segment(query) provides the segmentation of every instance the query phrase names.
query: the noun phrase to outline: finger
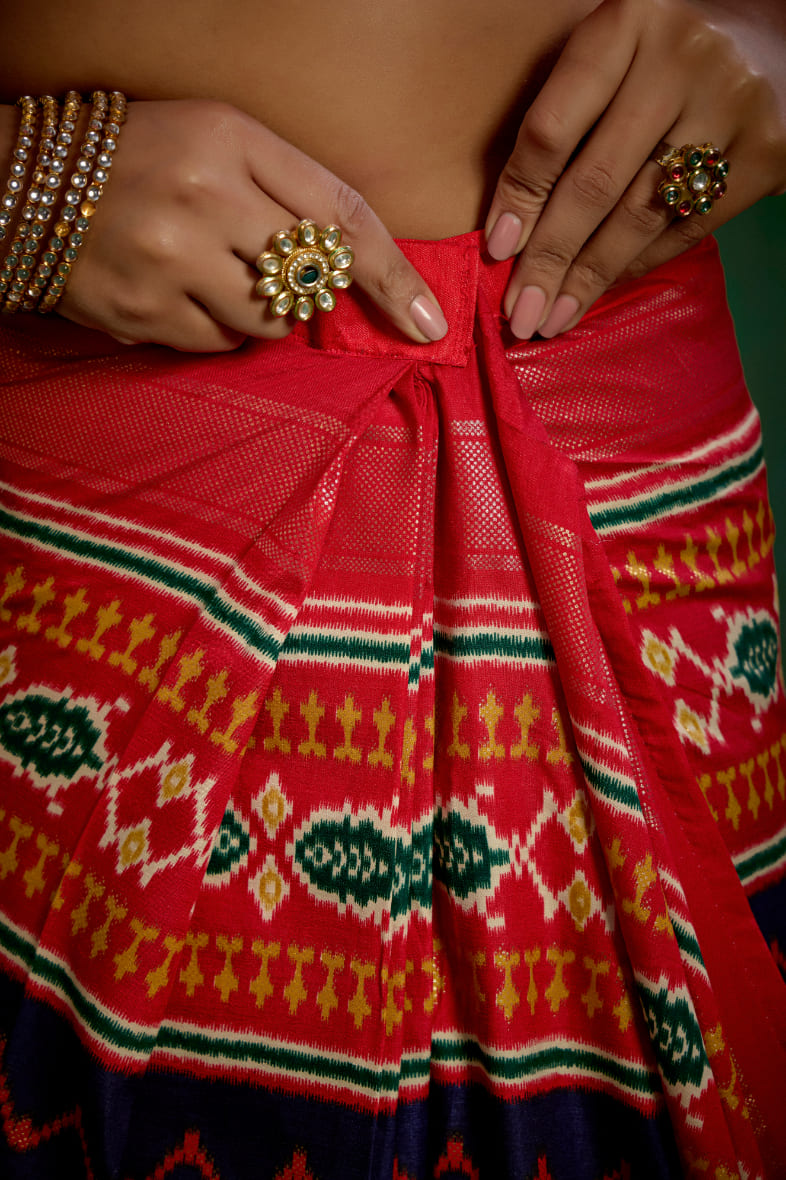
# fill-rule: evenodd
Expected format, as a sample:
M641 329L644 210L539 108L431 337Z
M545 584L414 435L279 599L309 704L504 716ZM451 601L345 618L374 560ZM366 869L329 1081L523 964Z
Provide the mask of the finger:
M651 164L644 167L616 206L612 214L579 253L564 277L559 295L537 329L542 337L550 338L574 326L593 302L626 272L634 261L653 247L658 247L663 261L674 257L714 230L721 222L715 208L707 215L692 214L687 218L677 218L665 205L657 190L664 173L657 165Z
M653 161L644 166L598 231L587 243L568 270L561 285L559 295L538 329L542 336L550 338L574 326L590 305L650 247L663 242L665 247L663 262L694 244L719 225L724 218L716 202L706 216L695 213L686 218L674 216L658 192L658 186L664 176L663 169ZM674 128L669 136L670 142L683 143L689 140L689 128L696 125L690 121ZM703 168L709 185L711 181L711 171ZM721 135L714 142L724 143Z
M253 131L250 135L247 161L251 175L260 188L281 205L293 211L298 219L311 218L320 225L337 224L342 230L343 240L355 253L353 273L358 284L390 320L409 338L421 344L441 339L449 329L435 295L397 246L388 231L360 194L294 147L252 121ZM291 229L291 222L275 228Z
M494 259L509 258L524 247L560 176L580 143L610 104L625 77L636 49L635 29L619 5L606 2L579 25L569 40L537 98L524 117L515 147L499 179L486 223L487 248Z
M729 192L723 199L715 203L710 213L703 217L692 214L686 218L673 217L662 234L651 243L634 259L629 262L621 276L625 279L636 278L669 261L736 216L751 205L761 196L756 183L766 179L766 169L752 160L746 160L745 144L735 137L723 154L729 161L732 167L729 180ZM748 178L754 182L754 188L748 192Z
M658 129L670 127L674 114L658 99L649 110L640 93L630 93L624 85L585 148L560 178L525 247L505 295L504 310L511 319L514 334L527 339L547 315L558 291L574 267L587 267L587 286L602 290L617 278L618 259L630 260L663 230L669 219L666 208L657 206L650 198L657 185L658 166L649 164L649 181L635 178L648 170L646 162ZM585 246L606 221L613 223L611 232L603 233L603 245L612 244L609 251L595 249L586 254ZM643 112L631 125L630 109ZM520 307L515 306L523 290L528 294ZM620 239L614 243L613 231L620 233Z
M573 325L587 307L619 277L628 264L661 235L672 220L672 214L656 191L665 173L650 157L653 138L664 125L664 105L657 101L649 111L639 94L637 107L629 105L637 96L623 87L609 112L582 153L562 178L527 244L507 290L503 306L515 335L526 340L538 329L542 335L552 335ZM666 132L669 142L683 144L696 121L681 119ZM633 108L643 112L625 139L623 135L625 112ZM715 127L714 142L724 143L727 133ZM614 157L614 144L623 145ZM553 310L559 292L559 309Z
M276 317L271 314L268 300L257 293L256 285L260 278L260 272L232 251L218 252L212 260L209 270L194 275L186 283L188 294L205 309L216 322L242 335L268 339L278 339L288 334L294 323L287 317Z
M167 324L165 331L159 331L157 326L150 338L149 343L166 343L169 347L186 352L219 352L230 351L237 348L244 342L247 334L236 331L216 320L210 311L193 299L186 299L179 309L176 319Z
M174 299L166 292L156 292L146 288L144 293L112 290L102 295L100 290L93 290L90 305L83 305L68 289L58 304L58 312L62 317L89 329L107 333L120 343L129 345L150 343L163 344L182 351L199 352L222 352L240 347L247 335L219 322L199 303L181 293ZM91 312L90 307L100 307L100 320Z

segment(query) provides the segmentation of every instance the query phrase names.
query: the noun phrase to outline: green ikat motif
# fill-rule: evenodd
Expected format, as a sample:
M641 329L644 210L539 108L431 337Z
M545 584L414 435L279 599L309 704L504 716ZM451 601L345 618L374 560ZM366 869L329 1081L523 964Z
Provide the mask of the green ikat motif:
M440 809L437 813L434 826L435 876L463 908L476 906L481 910L486 909L481 900L494 894L501 874L509 868L511 859L508 848L500 841L495 841L493 826L475 811L474 816L466 807L455 804L448 810Z
M342 813L323 809L314 812L296 831L287 851L296 873L312 894L381 924L386 914L395 927L405 922L414 910L430 911L434 876L461 907L485 913L487 901L495 894L501 875L511 867L510 850L496 835L490 822L480 815L473 800L469 807L454 801L449 809L440 808L435 816L422 817L408 830L390 823L389 815L368 807L355 814L347 807Z
M729 630L727 667L730 675L738 686L742 687L750 699L761 708L764 703L769 703L774 697L777 685L778 634L774 621L766 612L760 611L747 616L736 615Z
M392 828L385 818L372 809L365 809L360 814L316 811L295 834L293 843L288 849L300 877L310 890L319 896L351 909L364 918L372 916L379 922L388 908L393 922L404 920L416 905L427 910L431 904L431 825L421 822L413 826L411 840L403 831Z
M249 827L229 803L215 838L206 872L207 884L217 884L227 879L247 861L251 844Z
M0 706L0 756L13 763L17 772L26 771L36 786L46 788L49 795L81 778L95 776L102 770L107 756L104 747L106 707L101 707L91 698L71 698L56 694L43 686L34 686L5 700Z
M670 990L662 977L656 986L645 980L638 979L640 997L652 1042L660 1068L668 1085L676 1090L698 1093L703 1089L710 1070L701 1032L693 1007L684 989Z

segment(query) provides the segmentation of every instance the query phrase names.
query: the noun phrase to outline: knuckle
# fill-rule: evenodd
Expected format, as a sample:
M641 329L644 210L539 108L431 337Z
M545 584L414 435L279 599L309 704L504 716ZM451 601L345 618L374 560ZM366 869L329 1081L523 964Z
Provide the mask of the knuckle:
M573 273L583 285L593 290L604 291L617 279L617 275L601 258L588 254L587 256L577 259L572 269Z
M573 261L574 252L567 242L554 239L545 239L529 243L525 251L527 267L532 266L533 270L548 275L559 275L565 272Z
M500 180L499 188L503 201L515 208L534 211L540 209L547 201L551 192L551 185L525 172L514 158L510 159Z
M182 258L182 251L176 230L168 221L161 220L156 224L147 227L143 237L135 243L135 253L149 266L160 268L169 267Z
M214 210L221 198L224 187L219 176L209 165L206 159L190 158L178 173L173 196L181 210L195 211Z
M148 294L120 289L114 292L109 308L111 320L122 325L122 334L138 338L147 337L154 324L160 319L162 309L159 303Z
M409 264L401 254L395 254L385 260L383 267L371 278L370 283L377 302L384 307L391 308L397 307L408 299L412 292L412 273Z
M683 244L684 248L688 248L696 244L704 238L709 231L705 226L701 217L694 213L687 217L678 219L673 228L675 233Z
M333 204L335 209L337 222L349 237L358 237L364 232L371 216L371 210L364 198L351 186L337 179L335 189L332 195Z
M259 328L255 330L254 335L260 338L268 340L276 340L285 338L292 330L294 326L286 317L271 317L265 319Z
M221 333L215 337L214 343L210 344L209 351L224 352L229 352L237 350L244 342L246 337L239 333Z
M199 133L202 137L206 135L223 140L231 139L237 132L239 123L243 121L244 116L237 108L226 102L218 100L195 100L194 105L194 119L198 126Z
M694 18L683 23L680 32L680 37L685 55L699 58L707 57L715 58L724 45L726 38L712 25L695 15Z
M590 164L575 169L572 178L572 184L582 203L591 207L605 207L612 203L617 193L618 186L615 178L613 165L603 160L594 160Z
M667 219L667 215L664 208L656 206L654 202L644 202L631 196L627 196L620 201L619 210L633 231L646 237L653 237L662 230Z
M525 118L522 129L524 138L530 142L535 149L548 155L553 155L558 153L565 139L566 130L564 117L555 109L540 103L536 103Z
M638 257L627 264L624 271L619 277L622 281L636 280L645 276L652 267L643 257Z

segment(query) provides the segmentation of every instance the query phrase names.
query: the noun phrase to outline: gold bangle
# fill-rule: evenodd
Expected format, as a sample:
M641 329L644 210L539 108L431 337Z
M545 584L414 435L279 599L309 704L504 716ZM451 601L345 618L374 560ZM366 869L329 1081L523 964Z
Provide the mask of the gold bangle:
M43 193L36 221L29 227L24 272L17 272L17 277L26 282L25 291L18 305L20 310L34 310L41 295L41 289L35 285L35 279L42 264L38 264L38 257L48 231L48 223L54 215L57 200L68 158L70 145L82 105L81 95L74 91L69 91L66 96L52 152L48 153L49 170L42 184Z
M43 186L46 176L46 162L54 149L59 107L53 96L45 95L39 100L42 108L42 121L35 164L16 233L3 264L4 277L0 286L0 294L6 295L1 309L5 312L15 312L18 308L25 290L28 265L28 246L45 233L45 222L50 215L48 205L41 204L44 193Z
M71 186L65 195L63 207L45 260L51 271L55 267L37 309L43 314L51 313L62 296L69 276L77 258L108 177L121 128L127 114L127 104L124 94L114 90L108 97L104 91L95 91L92 96L93 105L87 131L71 179ZM56 260L62 250L63 261Z
M31 156L35 142L37 115L37 100L30 96L21 96L17 103L21 108L20 124L12 156L11 167L4 194L0 201L0 241L4 240L13 219L16 206L23 190Z

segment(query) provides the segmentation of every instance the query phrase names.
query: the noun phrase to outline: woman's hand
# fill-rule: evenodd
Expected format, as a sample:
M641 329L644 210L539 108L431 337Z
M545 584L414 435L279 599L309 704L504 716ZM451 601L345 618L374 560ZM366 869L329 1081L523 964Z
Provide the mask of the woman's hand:
M307 216L322 226L336 222L343 230L343 241L355 249L355 281L406 336L419 343L439 338L448 330L435 297L360 195L312 160L236 107L210 101L132 102L102 199L58 309L65 318L108 333L123 343L153 342L192 352L235 349L247 337L279 338L292 329L292 318L275 319L254 287L260 276L253 264L278 229L289 229Z
M516 146L499 180L486 225L489 254L499 259L521 253L503 304L514 334L526 340L536 331L548 338L574 326L589 306L618 278L637 276L670 259L763 196L786 190L786 6L783 0L753 0L743 5L734 0L605 0L576 27L521 126ZM705 144L716 144L731 163L727 195L706 215L674 219L656 192L664 172L653 160L658 145Z

